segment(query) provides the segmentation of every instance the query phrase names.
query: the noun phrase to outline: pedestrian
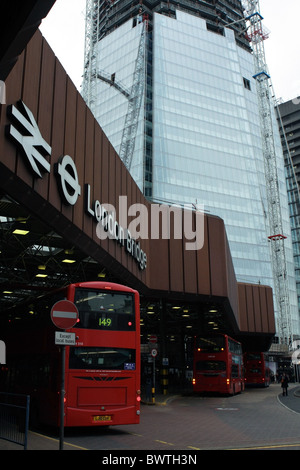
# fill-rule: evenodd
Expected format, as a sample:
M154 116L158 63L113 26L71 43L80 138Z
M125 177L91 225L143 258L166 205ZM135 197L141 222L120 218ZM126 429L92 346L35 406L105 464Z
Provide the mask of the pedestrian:
M281 385L283 392L283 396L288 396L288 390L287 392L288 386L288 378L286 374L284 373L281 381Z

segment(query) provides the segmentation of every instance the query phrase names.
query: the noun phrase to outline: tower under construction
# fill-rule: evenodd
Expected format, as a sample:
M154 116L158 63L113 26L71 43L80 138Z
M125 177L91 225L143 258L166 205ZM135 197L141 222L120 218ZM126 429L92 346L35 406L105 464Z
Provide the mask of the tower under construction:
M177 204L204 205L205 210L222 218L225 223L236 274L238 281L269 285L273 287L276 307L278 342L289 344L300 332L288 206L281 143L270 93L269 74L266 67L263 44L267 36L263 27L258 0L190 0L168 1L87 0L85 61L83 95L98 121L145 196L156 202Z

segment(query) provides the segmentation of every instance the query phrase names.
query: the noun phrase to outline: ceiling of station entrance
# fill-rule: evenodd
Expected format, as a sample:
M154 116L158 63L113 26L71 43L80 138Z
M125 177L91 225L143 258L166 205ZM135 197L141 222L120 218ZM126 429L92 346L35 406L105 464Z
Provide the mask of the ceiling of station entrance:
M81 282L89 280L102 280L107 274L98 262L89 257L82 251L66 242L63 238L45 224L31 215L20 205L6 195L0 195L0 312L39 293L40 294L73 282Z

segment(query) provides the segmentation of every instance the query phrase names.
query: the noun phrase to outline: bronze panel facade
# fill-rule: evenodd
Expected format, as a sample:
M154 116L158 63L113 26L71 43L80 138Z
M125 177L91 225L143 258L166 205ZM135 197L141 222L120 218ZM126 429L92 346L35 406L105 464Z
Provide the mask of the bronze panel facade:
M244 284L240 283L238 285L239 301L239 324L241 332L250 333L250 332L257 333L264 333L266 332L275 333L274 311L272 289L268 286Z

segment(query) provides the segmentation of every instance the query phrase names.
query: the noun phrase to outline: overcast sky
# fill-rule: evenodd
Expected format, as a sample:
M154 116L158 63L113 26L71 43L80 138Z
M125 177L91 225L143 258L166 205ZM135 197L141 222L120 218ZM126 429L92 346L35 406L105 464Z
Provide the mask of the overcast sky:
M300 61L298 32L300 15L300 0L260 0L260 7L264 25L270 32L270 37L265 42L265 47L267 62L276 96L286 101L294 98L300 95ZM85 0L57 0L52 9L41 25L41 30L52 48L76 86L79 90L82 80L84 56L85 12Z

